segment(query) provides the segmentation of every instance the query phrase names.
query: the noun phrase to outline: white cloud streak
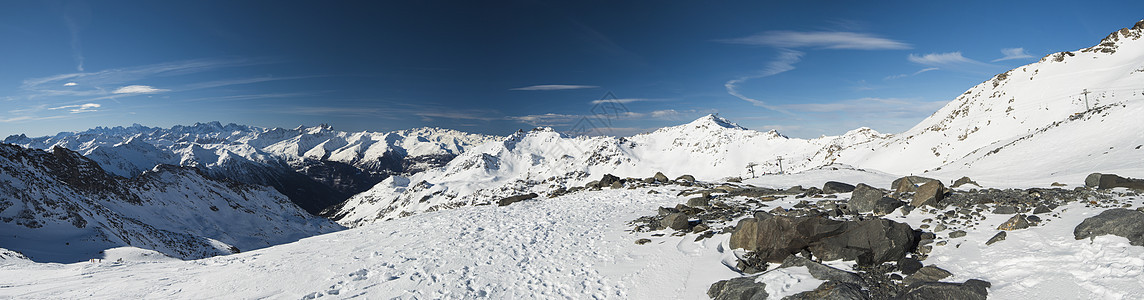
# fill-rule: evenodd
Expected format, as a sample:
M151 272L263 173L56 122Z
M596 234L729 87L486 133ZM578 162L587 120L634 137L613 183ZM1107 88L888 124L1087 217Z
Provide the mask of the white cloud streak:
M938 70L941 68L933 67L927 67L929 68L924 68L915 72L911 74L901 74L889 76L886 77L885 80L889 80L898 79L906 77L915 76L926 72Z
M565 90L584 89L588 89L599 88L599 86L585 85L535 85L531 86L509 89L515 91L542 91Z
M872 50L911 49L910 45L905 43L868 34L852 32L805 32L783 31L769 31L762 33L742 38L719 40L726 43L773 47L778 48L811 48L834 49Z
M1022 48L1005 48L1000 50L1004 56L1000 58L991 61L994 62L1009 60L1024 59L1035 58L1028 53Z
M779 56L767 64L767 66L760 73L753 75L741 77L728 81L724 85L727 92L732 95L753 105L777 111L786 112L780 108L770 105L763 101L745 96L738 91L738 85L746 80L761 78L775 75L795 69L794 64L800 61L804 53L797 51L784 49L780 51Z
M602 99L590 101L589 104L594 104L592 105L603 103L616 103L627 104L637 102L658 101L654 99L636 98L625 98L623 99Z
M102 106L96 103L87 103L80 105L69 105L49 108L49 110L58 110L65 109L69 110L69 112L74 114L77 113L91 112L98 111L96 110Z
M151 86L143 85L130 85L128 86L124 86L117 89L112 92L114 94L150 94L164 92L170 90L155 88Z
M964 57L961 52L949 52L945 53L932 53L923 55L911 54L907 57L908 61L923 65L935 67L954 67L977 66L988 66L988 64Z

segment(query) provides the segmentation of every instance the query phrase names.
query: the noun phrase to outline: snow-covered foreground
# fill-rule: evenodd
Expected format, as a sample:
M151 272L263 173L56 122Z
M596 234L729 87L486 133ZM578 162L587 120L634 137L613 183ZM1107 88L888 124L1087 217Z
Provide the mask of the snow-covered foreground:
M496 299L553 298L703 299L710 284L740 275L724 265L734 264L733 251L727 248L728 233L695 242L696 235L674 236L669 232L631 233L628 221L656 213L656 208L684 202L687 197L675 197L680 185L581 192L554 198L525 201L506 206L475 206L432 212L378 223L249 252L192 261L163 259L134 248L112 249L102 263L40 264L12 259L0 260L0 297L9 298L371 298L492 298ZM1084 219L1105 210L1078 202L1057 208L1040 226L1009 232L1008 239L986 247L985 242L1010 215L989 214L964 237L948 239L946 246L936 246L925 264L943 268L955 274L947 282L978 278L992 282L991 299L1138 299L1144 297L1144 247L1130 246L1125 238L1104 235L1093 240L1073 240L1072 229ZM761 277L771 295L789 295L814 288L820 283L798 268L772 270ZM787 175L776 180L811 183L831 174L883 186L884 174L841 171ZM899 211L885 217L917 228L936 215L916 210L904 216ZM766 204L789 208L803 199L787 197ZM1119 200L1140 207L1140 200L1128 197ZM652 240L643 246L634 242L642 237ZM836 266L846 266L846 262L831 262ZM950 231L936 233L943 238Z
M710 283L738 275L719 263L725 254L718 247L728 236L693 243L694 237L663 238L647 245L635 245L636 235L626 232L627 222L642 215L653 214L658 206L674 205L678 200L665 194L647 194L647 189L580 193L559 198L523 202L504 207L482 206L428 213L306 239L293 243L239 254L192 261L141 261L106 259L101 263L41 264L7 261L0 271L0 297L27 298L259 298L348 297L385 298L398 297L428 299L489 297L502 299L523 298L661 298L666 297L703 298Z

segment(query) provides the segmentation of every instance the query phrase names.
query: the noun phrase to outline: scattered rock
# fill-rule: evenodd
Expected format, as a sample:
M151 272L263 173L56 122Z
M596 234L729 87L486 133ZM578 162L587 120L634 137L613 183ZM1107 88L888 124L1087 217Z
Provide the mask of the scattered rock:
M540 195L534 193L530 193L528 194L513 196L501 199L497 202L499 206L506 206L521 201L536 198Z
M642 238L637 240L634 242L638 245L643 245L648 243L652 241L651 240L646 238Z
M740 248L755 252L761 260L774 263L780 263L788 256L798 252L805 248L812 242L827 236L839 234L843 231L844 222L831 220L820 217L790 217L777 215L764 220L754 221L742 220L739 224L743 228L738 228L732 235L730 239L730 248L735 249Z
M933 266L926 266L919 269L915 272L906 277L903 281L906 285L911 285L916 283L929 282L935 282L948 277L952 276L952 273L940 268Z
M717 300L760 300L767 299L768 295L765 291L765 283L756 283L755 281L758 276L754 276L740 277L719 281L713 284L709 289L707 293L710 298Z
M830 281L842 282L856 284L862 284L862 278L853 273L827 266L800 256L789 255L778 268L797 267L806 267L811 275L816 279Z
M665 216L661 223L662 226L676 230L686 230L690 228L689 224L688 215L681 213L673 213Z
M937 206L937 203L943 199L946 192L944 185L939 181L933 180L925 183L917 188L911 205L915 207L921 207L924 205Z
M905 176L907 177L902 177L893 181L891 187L895 192L899 193L916 192L918 186L929 182L936 181L941 182L935 179L917 176Z
M709 226L703 223L700 223L692 228L692 232L695 233L700 233L709 230L710 228Z
M698 197L692 198L687 201L687 206L694 207L708 207L709 205L709 201L708 197L703 196L705 197Z
M1086 177L1085 184L1088 187L1103 189L1122 187L1133 189L1144 189L1144 180L1138 179L1121 177L1114 174L1109 174L1093 173Z
M829 181L824 184L822 191L829 194L852 192L856 187L852 185L840 182L833 181Z
M962 178L956 180L951 186L953 188L957 188L967 184L971 184L975 186L980 187L980 185L968 177L960 177Z
M610 187L613 189L619 189L623 187L623 182L621 181L615 181L611 183Z
M903 258L898 261L897 264L898 269L904 274L911 275L917 272L923 268L923 264L915 258Z
M882 216L893 212L897 208L905 206L905 202L893 198L885 197L880 198L875 205L873 212L875 215Z
M1016 214L1005 222L998 226L998 230L1010 231L1014 230L1025 229L1031 225L1023 214Z
M1055 187L1059 187L1068 186L1065 184L1057 182L1053 182L1051 185L1051 186Z
M1034 209L1033 214L1041 214L1051 212L1052 210L1053 209L1046 205L1039 205Z
M958 238L963 237L967 235L967 232L963 230L958 230L956 231L950 232L949 235L950 238Z
M1014 206L996 206L992 213L995 214L1013 214L1017 213L1017 208Z
M670 181L667 176L665 176L662 172L658 172L652 177L654 181L661 183L666 183L670 182Z
M696 179L691 175L683 175L675 179L675 181L690 184L696 183Z
M990 245L992 244L1006 239L1007 233L1006 235L1006 231L1000 231L986 242L986 245Z
M925 282L910 286L908 291L900 299L939 299L982 300L987 299L988 289L992 285L988 282L975 279L970 279L963 283L935 282Z
M1088 218L1081 222L1074 230L1074 238L1078 240L1086 238L1093 238L1097 236L1108 235L1114 235L1127 238L1132 246L1144 246L1144 212L1137 210L1132 210L1121 208L1113 208L1105 211L1096 216Z

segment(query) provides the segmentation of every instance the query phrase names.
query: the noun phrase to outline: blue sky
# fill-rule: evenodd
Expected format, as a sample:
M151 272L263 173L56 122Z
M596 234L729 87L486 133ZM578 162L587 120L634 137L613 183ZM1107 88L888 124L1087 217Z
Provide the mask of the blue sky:
M383 131L428 126L502 135L539 125L574 132L586 117L596 116L598 100L606 97L622 104L622 110L610 110L609 124L595 124L596 133L628 135L685 122L715 112L750 129L778 130L791 137L833 136L864 125L889 134L906 130L972 86L1008 69L1034 62L1047 54L1092 46L1109 33L1144 19L1144 2L1009 1L955 2L920 1L672 2L569 1L565 2L511 1L489 4L472 1L34 1L0 1L0 136L22 133L37 136L96 127L138 124L163 127L211 121L270 127L329 124L338 129Z

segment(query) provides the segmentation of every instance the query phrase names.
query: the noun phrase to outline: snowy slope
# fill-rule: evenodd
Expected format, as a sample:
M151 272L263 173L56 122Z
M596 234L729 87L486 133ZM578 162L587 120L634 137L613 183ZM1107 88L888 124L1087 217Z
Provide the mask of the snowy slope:
M32 260L43 262L76 262L98 257L101 250L121 246L133 246L155 250L173 257L191 259L255 249L293 241L305 237L340 230L341 226L306 213L279 193L269 188L207 178L193 168L161 165L134 178L117 177L104 172L97 163L69 150L57 147L48 152L0 143L0 218L0 247L18 251Z
M410 177L392 177L346 201L332 217L341 224L352 226L424 212L492 202L501 198L534 192L544 195L556 189L580 186L607 173L623 177L645 178L662 171L672 178L686 174L707 180L748 175L747 164L755 161L757 174L780 172L777 157L784 157L783 168L787 171L801 171L829 164L838 149L887 137L867 128L852 131L842 136L824 137L811 140L788 138L774 131L762 132L746 129L714 115L708 115L689 123L627 138L605 137L569 137L547 128L538 128L528 132L519 132L498 143L489 143L469 150L443 167L416 174Z
M1121 135L1105 138L1099 136L1107 132L1133 131L1137 133L1144 132L1144 122L1125 117L1104 119L1106 114L1125 115L1118 110L1135 110L1144 103L1144 20L1130 28L1118 30L1102 40L1099 45L1081 50L1051 54L1034 63L1002 73L972 88L911 129L890 139L843 151L838 162L900 174L918 173L947 165L983 174L1002 168L1033 170L1064 171L1064 166L1038 163L1013 165L1011 161L997 160L951 164L962 159L979 159L989 152L1015 139L1042 136L1074 141L1069 148L1043 147L1041 151L1024 152L1020 155L1036 157L1085 157L1103 152L1088 148L1117 147L1130 140L1141 140L1141 135ZM1084 89L1090 92L1087 96L1089 107L1105 107L1102 113L1089 116L1082 121L1071 120L1075 114L1086 112ZM1101 166L1094 166L1071 170L1079 173L1099 171Z
M0 297L25 298L299 298L458 299L479 298L506 299L554 298L592 299L705 299L707 288L716 281L741 276L725 265L735 257L728 244L729 233L696 242L696 234L655 236L659 232L631 233L628 221L655 213L656 207L685 202L687 197L676 197L679 187L664 187L580 192L550 199L522 202L503 207L477 206L427 213L324 235L259 250L192 261L159 261L133 249L116 249L102 263L30 264L16 260L0 270L0 277L7 280ZM1081 220L1104 210L1078 202L1060 208L1060 217L1026 230L1010 232L1009 239L990 246L983 245L993 230L971 231L967 236L949 239L949 245L937 247L925 263L951 270L955 276L947 280L985 279L992 283L988 296L999 299L1136 299L1143 297L1144 247L1130 246L1125 238L1104 235L1093 240L1074 240L1071 230ZM767 292L773 295L789 295L815 288L820 281L807 278L806 271L791 267L766 273L759 279L768 282ZM906 217L897 212L887 217L917 227L938 214L918 210ZM993 228L1010 216L987 214L980 228ZM791 208L803 199L785 198L768 203L774 207ZM813 180L819 176L784 175L783 180L794 182ZM858 178L859 182L882 183L880 176ZM853 262L835 261L827 264L847 269ZM637 245L634 240L648 238L648 244ZM119 264L112 257L129 257Z

